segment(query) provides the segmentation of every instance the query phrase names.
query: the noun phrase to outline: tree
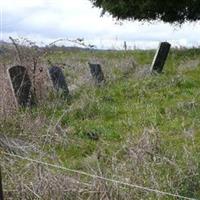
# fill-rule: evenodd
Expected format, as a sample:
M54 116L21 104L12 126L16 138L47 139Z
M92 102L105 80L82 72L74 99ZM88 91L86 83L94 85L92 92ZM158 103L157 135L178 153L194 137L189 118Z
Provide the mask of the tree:
M181 23L188 21L196 21L200 19L200 0L90 0L93 4L93 5L97 7L102 8L102 13L109 12L114 18L121 19L127 19L131 20L132 19L142 21L161 20L165 22L174 23L174 22Z

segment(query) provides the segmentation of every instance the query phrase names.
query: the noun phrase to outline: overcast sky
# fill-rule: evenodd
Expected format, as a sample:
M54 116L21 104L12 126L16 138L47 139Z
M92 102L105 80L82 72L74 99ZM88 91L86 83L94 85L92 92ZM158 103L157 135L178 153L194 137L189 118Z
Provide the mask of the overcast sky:
M128 22L123 22L122 26L108 15L100 17L101 12L98 8L93 8L89 0L0 0L1 17L1 40L8 40L8 36L17 37L22 36L37 42L39 44L47 44L60 38L76 39L77 38L84 38L87 44L93 44L100 48L112 48L119 49L123 47L123 42L126 41L129 48L153 48L157 47L160 41L169 41L175 46L188 46L188 47L200 45L200 23L185 24L180 27L173 26L159 22L150 23ZM70 43L64 43L68 45Z

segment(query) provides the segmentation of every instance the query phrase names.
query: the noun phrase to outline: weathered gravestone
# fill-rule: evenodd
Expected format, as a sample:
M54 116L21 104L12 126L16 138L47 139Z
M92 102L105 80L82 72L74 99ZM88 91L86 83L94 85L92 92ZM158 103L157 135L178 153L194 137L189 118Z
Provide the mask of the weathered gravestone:
M61 68L56 66L53 66L49 68L49 73L54 87L57 92L61 92L61 97L62 95L65 99L69 94L68 86L66 82L65 77Z
M6 65L0 64L0 118L4 118L8 116L12 113L16 111L17 107L18 107L16 99L12 89L12 87L9 75L7 70L8 68Z
M8 69L8 71L13 90L14 93L18 104L19 105L23 107L32 106L35 104L36 104L35 98L31 89L32 85L31 81L26 68L22 66L18 65L16 66L14 66Z
M35 96L32 96L28 101L26 105L27 106L34 105L36 101L37 104L43 103L48 99L50 91L52 91L53 85L53 84L50 77L48 69L46 64L40 63L38 63L38 64L35 71L33 73L32 65L29 63L25 63L19 66L26 66L26 71L28 75L29 79L28 84L25 84L31 86L31 90L30 94ZM13 84L16 80L17 79L12 80L11 76L10 71L13 72L13 68L11 71L12 66L18 66L19 64L14 61L12 63L5 65L1 63L0 64L0 118L4 118L16 112L20 105L18 101L17 97L15 93L16 88L14 88ZM23 68L22 71L24 71Z
M34 93L36 97L38 104L40 104L46 102L49 97L50 91L52 91L53 85L49 72L47 64L39 63L36 68L35 73L34 72L29 70L29 74L32 81L32 82L34 89Z
M165 63L170 50L171 44L170 44L167 42L164 42L160 43L159 47L154 57L154 59L152 63L151 70L151 72L154 72L161 73L163 69Z
M92 76L95 81L96 84L100 84L105 81L103 72L100 64L96 64L88 63L90 68L90 71Z

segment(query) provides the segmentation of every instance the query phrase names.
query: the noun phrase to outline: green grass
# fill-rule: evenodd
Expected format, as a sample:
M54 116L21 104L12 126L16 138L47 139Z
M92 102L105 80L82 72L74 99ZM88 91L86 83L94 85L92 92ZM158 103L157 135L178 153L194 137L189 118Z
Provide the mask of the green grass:
M98 171L96 164L98 161L100 167L106 176L113 177L121 177L124 181L126 178L131 182L145 186L195 198L200 197L200 166L200 65L189 68L184 68L184 62L200 58L200 52L197 48L192 50L172 50L165 67L164 73L160 75L152 75L141 77L131 71L125 77L123 69L110 66L112 70L108 71L112 74L106 74L111 78L113 72L117 78L112 80L108 80L104 86L98 87L85 83L77 89L68 102L53 99L45 105L37 108L32 111L27 111L31 118L38 118L39 115L46 119L48 123L42 128L40 133L45 135L47 128L51 125L50 120L54 124L60 119L60 125L66 132L64 133L67 141L65 145L59 140L50 144L47 143L45 150L50 153L53 149L63 165L70 168L91 172L91 169ZM135 59L139 66L150 64L154 55L154 51L117 52L107 52L102 51L93 53L98 59L111 60L116 63L122 58L125 60L131 57ZM84 63L92 54L89 52L76 51L66 53L62 52L48 56L53 60L61 60L64 62L72 57ZM12 122L9 120L3 123L0 130L9 134L17 136L22 129L20 122L24 113L20 114L19 122ZM135 199L174 199L169 197L163 196L158 197L154 194L128 190L122 188L122 192ZM65 69L69 77L72 69ZM92 138L90 134L94 134L97 138Z

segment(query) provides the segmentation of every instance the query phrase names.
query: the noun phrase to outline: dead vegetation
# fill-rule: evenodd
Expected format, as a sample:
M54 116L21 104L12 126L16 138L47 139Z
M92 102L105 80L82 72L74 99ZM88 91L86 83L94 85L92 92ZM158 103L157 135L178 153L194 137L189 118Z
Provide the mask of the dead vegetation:
M127 186L133 184L162 191L169 191L173 194L181 194L185 196L197 196L199 191L199 169L198 144L196 136L197 128L188 126L186 122L182 122L180 134L176 129L178 122L169 132L167 127L159 127L160 120L164 124L160 116L165 115L173 121L177 118L176 112L185 110L198 112L197 100L193 101L178 102L175 110L171 105L165 109L162 104L156 108L157 102L148 105L152 110L143 109L152 96L145 91L157 87L155 98L161 93L163 88L178 87L184 80L178 76L169 81L165 76L162 80L163 86L157 83L147 76L147 68L148 62L139 64L126 52L103 54L78 50L73 53L69 52L58 51L44 55L36 66L45 66L42 71L46 69L49 59L64 69L72 98L65 102L48 93L48 101L41 101L37 108L21 110L10 116L3 115L0 127L0 148L5 198L10 200L19 199L59 199L118 200L125 199L129 200L136 199L175 199L157 192L150 192L146 190ZM100 97L101 89L94 86L89 72L88 61L101 63L106 78L105 93ZM38 79L38 86L41 90L38 96L42 97L45 90L44 77L36 70L30 77ZM117 140L115 134L107 138L103 135L118 129L112 126L116 120L119 125L119 133L121 138ZM146 78L148 81L140 83L132 82L128 85L123 86L128 79L139 80ZM34 61L29 54L26 66L30 66L30 70L34 70ZM98 140L92 140L88 133L98 134ZM75 168L77 172L71 172L63 169L68 166ZM38 162L20 159L16 156L24 158L30 158ZM172 98L176 90L171 92L166 98ZM174 143L176 139L181 141L181 145L177 142L177 150ZM160 110L153 116L148 116L155 110ZM47 163L58 166L58 168L43 164ZM3 95L9 92L4 86ZM23 51L25 56L28 51L26 46ZM81 124L91 122L86 128ZM77 171L88 173L89 176L81 174ZM103 131L105 126L109 126L109 130ZM2 97L1 105L6 105ZM110 107L117 102L117 107ZM178 73L182 73L184 70L179 69ZM3 107L4 113L9 111ZM183 132L183 138L178 136ZM100 126L94 128L95 123ZM117 113L118 107L122 109ZM71 122L67 117L72 117ZM120 114L124 114L122 120ZM108 118L103 121L104 116ZM173 134L175 139L171 139ZM126 128L125 133L122 131Z

